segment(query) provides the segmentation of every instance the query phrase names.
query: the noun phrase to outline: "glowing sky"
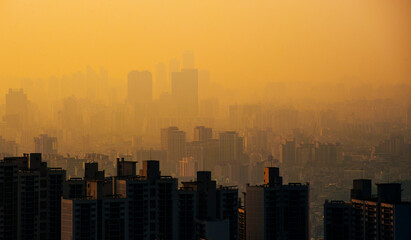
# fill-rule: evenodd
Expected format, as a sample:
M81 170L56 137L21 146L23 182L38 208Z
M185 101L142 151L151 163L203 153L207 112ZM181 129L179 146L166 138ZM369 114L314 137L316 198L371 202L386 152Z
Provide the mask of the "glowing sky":
M310 81L340 81L346 79L358 79L366 81L410 82L411 70L411 1L405 0L388 1L384 0L320 0L304 1L292 0L94 0L0 0L0 80L24 77L36 78L75 72L84 69L86 65L96 67L105 66L112 76L125 79L127 72L133 69L154 71L157 62L168 62L172 57L180 58L184 50L192 50L195 54L197 67L210 69L214 80L228 86L235 83L244 86L273 81L295 80Z

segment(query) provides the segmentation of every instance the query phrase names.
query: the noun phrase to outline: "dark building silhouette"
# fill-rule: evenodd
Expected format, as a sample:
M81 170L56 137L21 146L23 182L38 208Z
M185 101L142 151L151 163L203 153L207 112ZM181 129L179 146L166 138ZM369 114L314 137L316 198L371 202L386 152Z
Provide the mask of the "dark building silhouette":
M264 185L250 186L249 184L246 189L245 205L246 233L246 239L309 239L309 204L308 200L309 194L309 186L296 183L290 183L287 185L282 185L282 177L280 177L278 168L269 167L264 169Z
M0 164L0 202L1 200L0 209L0 235L3 236L3 239L17 239L18 229L19 231L18 224L19 219L17 210L18 208L18 175L19 167L16 163L6 161L2 161Z
M1 190L1 195L5 196L2 206L10 208L4 210L1 217L8 217L11 219L4 219L5 224L0 224L0 228L4 233L5 239L60 239L61 213L61 198L63 194L63 185L66 175L65 171L59 168L47 168L47 163L42 161L41 154L37 153L26 154L22 157L15 157L5 158L0 164L0 175L3 174L0 179L4 179L3 184L8 183Z
M176 204L177 184L177 179L160 175L159 161L143 161L143 169L140 170L140 175L136 177L117 181L117 192L119 196L124 197L128 200L127 210L129 218L127 219L129 232L128 234L130 239L177 239L177 221L173 221L177 214Z
M377 184L377 196L372 195L371 180L365 179L353 180L353 188L351 191L351 202L335 201L326 201L324 205L324 233L325 239L392 239L407 239L411 234L411 224L408 217L411 216L411 203L401 201L401 184L397 183L391 183Z
M205 171L199 171L197 174L197 180L192 182L182 182L183 189L193 189L197 195L197 202L195 205L199 208L194 212L197 212L196 221L196 234L197 238L212 239L213 232L218 230L222 240L225 232L228 236L228 239L238 239L238 189L230 187L223 187L221 186L217 188L216 181L211 180L211 172Z
M117 175L118 177L131 176L135 176L136 174L136 166L137 162L133 161L127 161L123 158L118 158L116 159L117 163Z
M100 171L98 169L98 163L96 162L85 162L84 165L84 180L104 180L105 175L105 171L104 170Z

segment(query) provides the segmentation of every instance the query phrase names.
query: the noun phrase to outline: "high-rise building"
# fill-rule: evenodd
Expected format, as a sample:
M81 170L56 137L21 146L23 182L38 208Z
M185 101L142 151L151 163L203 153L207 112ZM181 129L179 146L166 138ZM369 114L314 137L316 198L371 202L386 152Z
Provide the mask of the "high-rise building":
M203 126L198 126L194 128L194 141L206 142L207 141L210 139L212 139L212 128L207 128Z
M238 239L238 189L230 187L223 187L221 186L217 188L216 181L211 180L211 172L205 171L199 171L197 174L197 181L183 182L183 189L189 189L194 191L197 195L197 202L196 206L199 208L195 211L197 213L196 220L196 238L213 239L213 232L217 231L221 234L218 239ZM225 233L228 234L226 238L223 237Z
M118 177L129 176L135 176L136 174L136 166L137 162L133 161L127 161L123 158L117 158L117 175Z
M346 240L355 239L351 237L352 235L351 230L354 228L351 226L352 222L351 219L352 215L352 211L351 204L347 203L343 201L326 201L324 205L324 235L325 239Z
M43 134L38 137L35 137L34 139L35 151L36 153L40 153L44 155L49 154L57 154L57 138L55 137L50 137L46 134Z
M365 179L358 179L353 181L353 188L351 191L351 202L335 201L326 201L324 205L324 235L325 239L379 239L407 239L411 234L411 224L408 218L411 216L411 203L401 201L401 184L397 183L391 183L377 184L377 196L372 195L371 180Z
M40 238L39 234L40 224L38 211L39 213L39 203L40 173L37 171L27 171L19 172L18 177L18 209L17 213L18 219L18 239L38 239Z
M0 164L0 203L0 236L6 240L17 239L19 229L18 228L18 223L19 219L18 214L18 184L18 176L19 166L13 162L1 161Z
M63 185L66 175L65 171L59 168L47 168L47 163L42 161L40 153L25 154L23 157L15 157L5 158L0 164L0 174L8 172L3 178L10 185L1 189L1 195L5 194L9 195L4 200L4 206L13 207L15 208L4 210L3 216L8 216L12 221L6 220L9 229L3 229L5 236L13 236L9 239L60 239L60 234L61 206L60 202L63 194ZM6 215L12 212L14 216ZM0 224L0 229L6 225ZM10 200L16 201L10 204ZM17 182L12 181L17 180Z
M329 143L325 143L325 144L318 143L315 149L315 162L319 164L330 165L336 164L337 162L337 146L333 144Z
M243 161L244 153L244 141L242 137L239 137L237 132L229 131L225 132L223 132L219 134L220 154L220 162L233 163L240 163Z
M85 181L81 178L69 178L71 179L65 181L63 185L63 198L68 199L75 199L79 198L80 199L86 197L86 181Z
M179 72L172 72L171 83L173 103L175 104L176 110L176 114L179 116L196 116L198 113L198 69L183 69Z
M288 166L293 166L291 165L295 164L296 158L296 145L295 140L289 141L290 140L286 140L285 143L281 144L280 147L280 161L284 164Z
M113 197L107 197L100 199L89 199L85 198L81 199L62 199L62 224L61 239L64 240L91 239L128 239L126 233L127 224L126 199Z
M239 234L239 240L246 240L246 219L245 210L244 206L239 206L238 212L238 216Z
M47 202L48 220L47 218L48 226L47 230L48 234L48 239L60 239L61 233L61 200L63 193L64 183L66 179L66 171L60 168L48 168L47 173ZM43 182L40 182L40 188L42 183L44 183L44 179ZM41 197L41 191L40 194Z
M170 127L165 129L161 129L161 148L167 151L167 161L166 165L167 165L166 169L171 172L176 172L177 167L178 163L182 158L186 156L186 136L185 132L181 131L176 127Z
M165 176L161 176L160 169L158 161L151 160L143 162L143 166L138 177L123 179L117 181L117 194L122 197L126 198L128 203L127 207L128 217L127 222L129 231L128 235L130 239L177 239L177 221L173 221L177 216L176 200L177 192L177 179Z
M309 240L309 186L297 183L290 183L287 185L282 184L282 177L280 177L278 168L271 167L264 169L264 185L260 185L252 186L248 185L246 189L245 205L246 227L246 239L293 239L297 240L305 239Z
M177 198L178 220L177 218L178 224L178 239L183 240L192 240L196 239L196 218L198 215L198 194L194 189L181 187L178 191Z
M302 143L297 146L295 155L296 161L297 164L302 165L308 164L312 163L315 158L315 145L310 143Z
M105 175L105 171L104 170L100 171L98 169L98 163L96 162L85 162L84 165L84 180L104 180Z

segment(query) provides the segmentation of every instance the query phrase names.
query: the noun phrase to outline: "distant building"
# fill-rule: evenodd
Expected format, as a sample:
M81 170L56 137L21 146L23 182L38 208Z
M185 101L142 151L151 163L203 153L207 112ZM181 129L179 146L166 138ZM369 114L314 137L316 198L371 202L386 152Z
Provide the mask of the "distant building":
M36 153L40 153L44 155L52 154L56 154L58 153L57 146L57 138L55 137L50 137L46 134L43 134L38 137L35 137L34 139L35 151Z
M280 145L280 159L282 163L288 166L291 166L295 164L296 162L296 146L295 139L291 140L293 141L288 140L284 141L286 142Z
M241 163L243 159L244 153L244 139L241 137L239 137L238 133L233 131L226 131L228 132L223 132L219 134L220 154L220 162L237 163Z
M166 165L168 170L172 172L177 172L178 163L182 158L186 156L186 134L184 131L180 131L177 127L170 127L165 129L161 129L161 148L167 151L167 160Z
M212 139L212 128L207 128L203 126L198 126L194 128L194 141L206 142L207 141L211 139Z

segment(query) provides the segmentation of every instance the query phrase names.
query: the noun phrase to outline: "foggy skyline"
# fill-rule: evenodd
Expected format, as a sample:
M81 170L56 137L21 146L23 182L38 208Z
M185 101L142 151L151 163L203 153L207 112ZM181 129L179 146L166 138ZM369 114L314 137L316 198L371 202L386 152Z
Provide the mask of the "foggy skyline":
M283 239L296 240L403 239L411 234L411 161L411 0L361 0L258 0L69 0L0 0L0 239L107 239L236 240Z

